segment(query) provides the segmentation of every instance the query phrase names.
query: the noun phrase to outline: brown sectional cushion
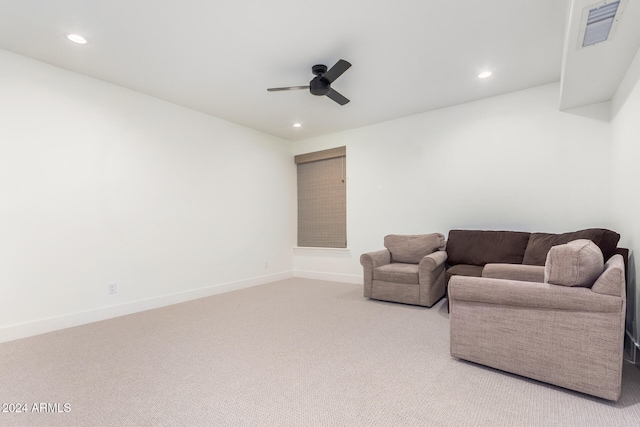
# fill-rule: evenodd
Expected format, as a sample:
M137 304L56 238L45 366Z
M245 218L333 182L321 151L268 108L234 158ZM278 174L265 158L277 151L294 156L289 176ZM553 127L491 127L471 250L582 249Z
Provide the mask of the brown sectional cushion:
M481 277L483 270L483 266L470 265L464 264L457 264L447 269L445 273L445 279L448 284L450 278L455 275L470 276L477 277Z
M545 265L544 278L544 283L566 286L587 287L591 287L604 270L604 262L602 253L599 247L589 239L578 239L562 245L553 246L548 253Z
M525 232L507 231L463 230L450 230L446 249L448 257L447 263L452 266L459 264L482 266L488 263L504 263L521 264L530 238L530 233Z
M528 242L522 263L529 265L544 265L546 260L547 255L552 246L564 244L577 239L587 239L592 241L601 249L604 259L607 260L615 254L616 248L621 235L610 230L597 228L591 228L562 234L540 233L532 233Z
M436 232L431 234L417 235L388 235L384 237L384 246L391 252L392 262L418 264L423 257L432 253L440 249L444 248L444 235Z

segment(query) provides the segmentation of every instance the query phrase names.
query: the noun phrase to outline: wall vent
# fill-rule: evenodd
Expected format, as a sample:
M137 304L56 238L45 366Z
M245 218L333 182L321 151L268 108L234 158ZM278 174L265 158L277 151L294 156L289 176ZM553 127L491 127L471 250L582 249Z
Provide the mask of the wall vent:
M622 13L622 6L625 0L606 0L587 7L583 11L581 25L581 29L578 40L578 48L582 48L594 45L611 39L615 31L615 28L620 20Z

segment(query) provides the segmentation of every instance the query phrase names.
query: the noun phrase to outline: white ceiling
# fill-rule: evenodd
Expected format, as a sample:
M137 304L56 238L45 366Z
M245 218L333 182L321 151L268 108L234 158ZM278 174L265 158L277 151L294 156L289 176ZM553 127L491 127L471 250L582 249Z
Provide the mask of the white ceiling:
M577 60L568 53L571 23L570 4L556 0L496 0L488 3L475 0L440 1L402 0L375 3L370 0L181 0L0 0L0 48L95 78L107 81L260 131L294 141L366 125L557 81L563 79L562 102L575 107L583 101L573 99L589 88L577 78L584 66L598 68L598 59L589 62L589 51ZM354 65L331 86L352 101L343 107L324 97L313 96L308 91L266 92L267 87L306 85L313 77L310 66L319 63L331 66L341 57ZM76 32L89 39L86 45L71 44L64 36ZM626 45L627 65L638 47L636 40ZM625 11L635 19L638 0L630 0ZM494 76L483 80L476 78L479 72L490 69ZM611 97L610 91L587 101L599 102ZM576 10L594 2L572 0ZM570 79L579 80L575 89L564 83ZM303 128L293 129L293 122L302 122Z

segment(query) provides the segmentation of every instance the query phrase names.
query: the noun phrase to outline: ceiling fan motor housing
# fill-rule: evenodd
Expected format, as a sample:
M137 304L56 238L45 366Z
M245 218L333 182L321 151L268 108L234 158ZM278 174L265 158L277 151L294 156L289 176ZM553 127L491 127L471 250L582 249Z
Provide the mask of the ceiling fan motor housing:
M318 64L313 66L312 67L312 73L317 76L320 76L326 73L328 68L327 67L326 65Z
M327 65L318 64L313 66L312 67L312 72L316 77L310 81L310 92L314 95L320 96L324 96L328 94L331 90L329 81L322 78L327 71Z
M310 91L313 95L322 96L327 95L331 90L330 84L328 81L323 79L321 74L310 81Z

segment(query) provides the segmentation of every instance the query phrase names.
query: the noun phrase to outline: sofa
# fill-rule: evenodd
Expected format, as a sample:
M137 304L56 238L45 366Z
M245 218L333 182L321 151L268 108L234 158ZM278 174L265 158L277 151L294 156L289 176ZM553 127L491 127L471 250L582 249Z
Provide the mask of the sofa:
M364 284L364 296L372 299L431 307L445 295L445 262L448 254L444 251L445 243L444 235L437 233L418 235L388 235L384 237L384 249L360 255L360 262L363 268Z
M598 228L590 228L572 232L559 234L535 232L476 230L462 230L458 229L450 230L446 244L447 260L447 268L445 278L447 285L453 276L458 275L480 277L490 277L495 276L506 278L512 273L514 279L542 282L544 267L547 255L551 247L579 239L588 239L595 243L602 251L605 261L618 253L622 255L626 267L628 256L628 250L623 248L616 248L621 235L608 229Z
M620 397L626 308L624 258L618 254L612 256L604 263L606 256L598 245L588 239L579 239L565 244L553 246L547 253L540 280L519 280L497 277L476 277L459 274L451 275L448 287L450 307L450 352L454 357L614 401ZM524 246L525 235L508 236L499 232L490 238L506 240L515 247ZM507 271L509 276L514 274L515 269ZM606 244L611 250L611 241Z

